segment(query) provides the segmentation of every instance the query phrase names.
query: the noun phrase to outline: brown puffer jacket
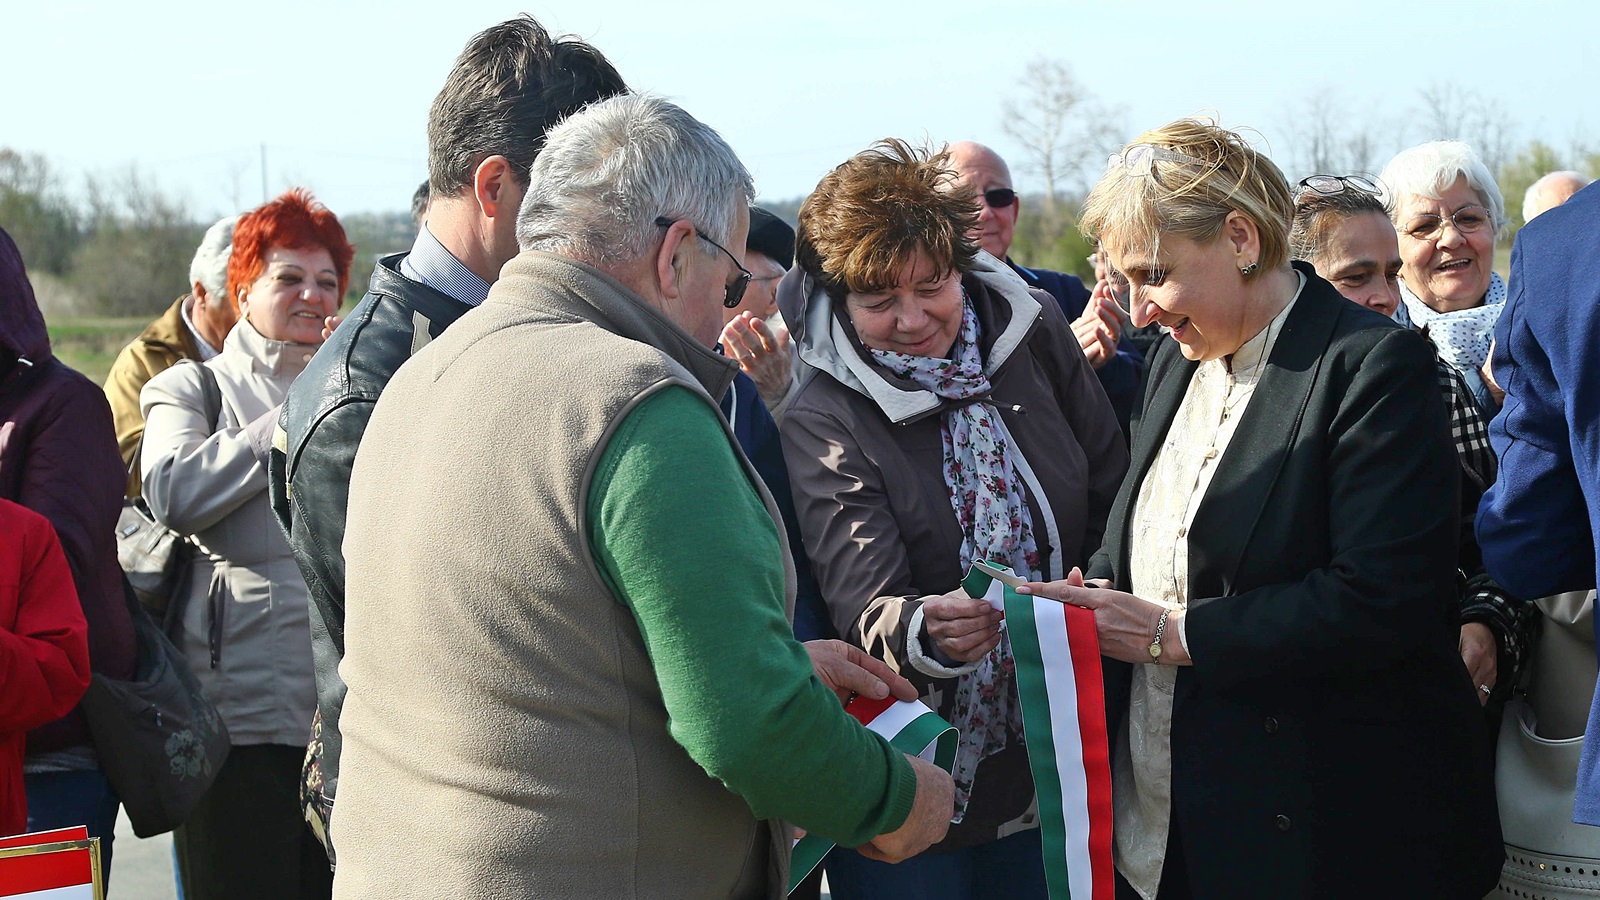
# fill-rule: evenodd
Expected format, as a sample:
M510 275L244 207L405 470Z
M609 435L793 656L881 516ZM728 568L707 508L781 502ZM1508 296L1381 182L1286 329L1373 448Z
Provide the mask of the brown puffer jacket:
M139 456L145 423L140 407L140 391L153 377L184 359L202 360L201 354L183 318L183 307L192 295L180 297L139 335L119 352L108 374L104 389L112 410L119 449L129 473L126 495L135 499L141 492Z
M956 591L964 574L959 560L962 538L943 475L941 419L950 404L873 363L843 312L797 267L781 282L779 300L798 349L801 386L780 427L804 543L839 635L893 666L920 688L926 700L948 719L953 709L955 676L933 677L908 658L908 641L921 638L920 597ZM1108 513L1127 466L1127 449L1111 405L1056 302L983 253L975 269L962 280L980 324L980 342L996 406L1022 457L1029 506L1047 577L1059 580L1099 549ZM1018 744L987 758L979 768L965 817L936 849L970 847L1038 824L1025 748Z

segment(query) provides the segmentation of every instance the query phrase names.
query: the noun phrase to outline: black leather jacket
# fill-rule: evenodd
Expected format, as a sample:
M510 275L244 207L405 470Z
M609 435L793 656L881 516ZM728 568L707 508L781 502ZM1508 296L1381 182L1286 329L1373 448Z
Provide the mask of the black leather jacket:
M345 531L349 480L359 443L381 392L402 364L471 308L398 272L402 253L380 259L373 272L368 293L293 384L283 407L269 465L272 506L307 584L312 602L310 614L320 720L321 778L306 785L305 800L320 804L324 822L331 811L337 783L340 746L339 717L347 690L337 671L344 652L345 565L341 550ZM313 740L313 762L318 748Z

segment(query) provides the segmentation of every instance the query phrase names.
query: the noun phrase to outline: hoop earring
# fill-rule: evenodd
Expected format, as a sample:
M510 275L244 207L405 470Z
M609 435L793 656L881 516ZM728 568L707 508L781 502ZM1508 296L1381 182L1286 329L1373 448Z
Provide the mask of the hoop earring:
M1253 261L1252 263L1240 269L1241 274L1247 277L1252 275L1259 271L1259 264Z

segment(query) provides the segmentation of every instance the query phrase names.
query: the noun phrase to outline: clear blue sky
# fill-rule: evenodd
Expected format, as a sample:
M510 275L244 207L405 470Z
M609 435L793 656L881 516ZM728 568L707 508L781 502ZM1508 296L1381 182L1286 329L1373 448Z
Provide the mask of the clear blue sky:
M0 146L46 155L74 191L85 174L110 175L132 165L187 201L199 219L261 202L260 144L266 143L268 188L307 184L337 212L403 209L424 172L426 112L454 57L475 31L526 9L553 31L579 34L607 54L632 87L667 96L722 132L749 166L764 198L801 196L832 166L879 137L981 140L1014 157L1016 149L1000 131L1001 99L1019 92L1024 62L1040 54L1067 60L1092 94L1123 109L1126 136L1183 115L1214 110L1228 126L1254 128L1269 153L1287 155L1306 98L1330 91L1351 122L1385 137L1384 155L1431 136L1414 130L1419 88L1447 83L1503 103L1517 141L1536 136L1563 149L1577 141L1600 145L1594 49L1563 47L1600 33L1600 4L1578 0L1555 3L1281 2L1163 3L1000 0L983 4L815 0L799 3L663 3L640 0L545 0L524 6L483 0L224 3L34 1L7 4L0 68Z

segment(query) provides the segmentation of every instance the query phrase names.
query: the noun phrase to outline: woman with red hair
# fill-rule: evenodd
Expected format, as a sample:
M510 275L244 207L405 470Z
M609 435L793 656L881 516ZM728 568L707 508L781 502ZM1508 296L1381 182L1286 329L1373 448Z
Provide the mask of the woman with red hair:
M143 494L157 519L181 534L196 536L200 547L175 619L176 638L227 725L233 749L209 792L174 838L186 900L330 897L331 875L325 854L300 817L299 772L316 704L306 586L270 509L266 468L272 433L287 390L322 343L325 321L339 310L354 252L334 214L298 188L244 215L236 227L226 289L241 312L219 355L206 363L177 365L148 381L139 398L146 423L142 456Z

